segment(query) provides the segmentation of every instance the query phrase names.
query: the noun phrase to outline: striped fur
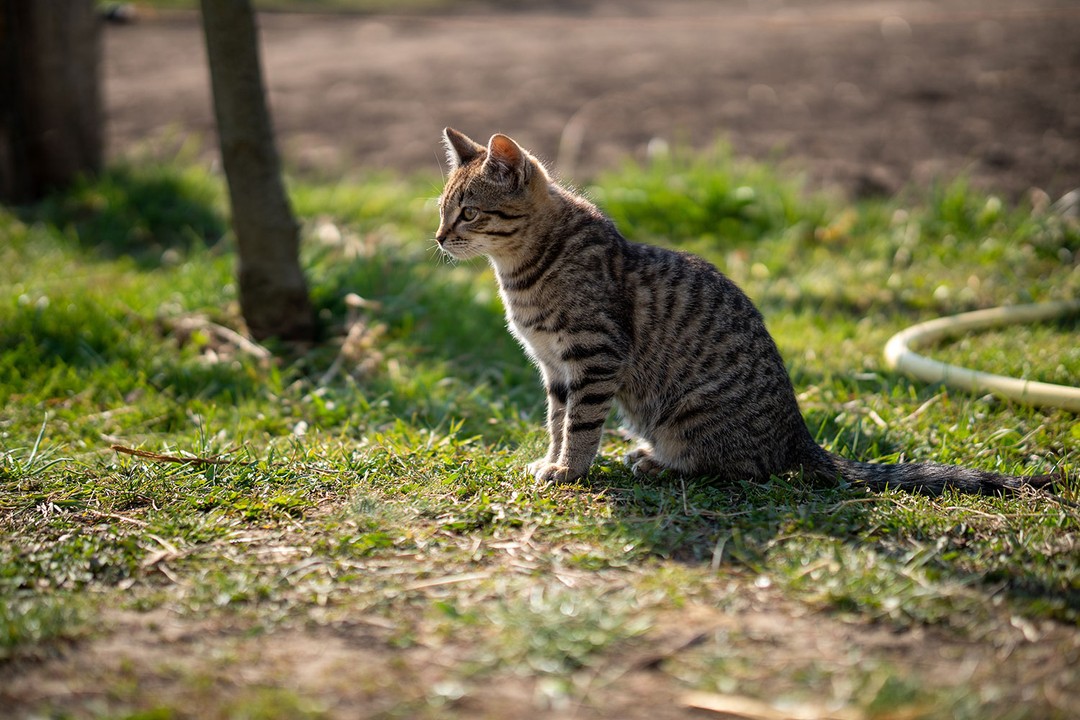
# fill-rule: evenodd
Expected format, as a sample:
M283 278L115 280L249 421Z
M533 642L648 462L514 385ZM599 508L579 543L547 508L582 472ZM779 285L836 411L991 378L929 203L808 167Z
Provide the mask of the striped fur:
M540 481L570 481L586 475L598 449L604 423L613 405L640 445L626 458L636 472L718 476L727 479L767 480L770 476L798 471L820 481L844 480L877 489L889 486L933 494L947 486L970 492L991 492L1053 483L1053 476L1020 479L938 464L875 465L853 462L827 452L815 443L802 418L786 368L757 308L732 281L704 260L688 254L627 241L595 206L552 181L542 165L507 136L494 135L486 147L447 127L444 138L452 170L441 198L437 241L447 254L459 259L486 255L493 264L510 329L541 371L548 398L547 427L550 439L547 455L530 464L529 471Z

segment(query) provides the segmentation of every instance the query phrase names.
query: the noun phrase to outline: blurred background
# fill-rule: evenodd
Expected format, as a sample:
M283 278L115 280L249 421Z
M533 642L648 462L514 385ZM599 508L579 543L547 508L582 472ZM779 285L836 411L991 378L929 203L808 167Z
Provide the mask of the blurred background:
M287 170L332 177L382 169L435 172L441 161L439 131L448 124L479 138L506 131L577 183L671 145L703 148L725 139L736 154L773 161L817 186L834 187L853 197L893 194L908 185L967 174L974 186L1017 199L1037 187L1055 199L1080 183L1080 4L1072 0L781 0L544 0L482 3L463 0L278 0L259 4L263 62L277 140ZM104 38L103 68L107 158L174 154L182 144L209 155L217 151L207 69L196 3L172 0L123 6L125 23L109 23Z

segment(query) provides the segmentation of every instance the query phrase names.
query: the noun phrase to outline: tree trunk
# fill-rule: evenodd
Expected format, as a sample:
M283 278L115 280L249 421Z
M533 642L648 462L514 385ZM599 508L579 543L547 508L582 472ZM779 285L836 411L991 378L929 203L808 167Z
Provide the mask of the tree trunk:
M27 202L39 199L51 189L67 186L78 174L95 173L101 169L103 150L102 117L98 74L101 51L101 23L92 0L0 0L0 200Z
M304 276L299 264L299 233L282 182L264 90L254 12L249 0L200 0L220 145L232 209L232 223L238 246L238 281L241 309L251 335L257 339L273 336L288 340L314 340L315 324Z

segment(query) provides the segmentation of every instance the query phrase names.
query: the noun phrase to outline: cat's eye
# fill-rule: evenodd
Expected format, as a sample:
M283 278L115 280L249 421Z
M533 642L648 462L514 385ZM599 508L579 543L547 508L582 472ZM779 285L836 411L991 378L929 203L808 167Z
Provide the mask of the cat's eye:
M462 209L460 214L461 218L467 222L470 222L474 220L478 217L480 213L476 208L467 206Z

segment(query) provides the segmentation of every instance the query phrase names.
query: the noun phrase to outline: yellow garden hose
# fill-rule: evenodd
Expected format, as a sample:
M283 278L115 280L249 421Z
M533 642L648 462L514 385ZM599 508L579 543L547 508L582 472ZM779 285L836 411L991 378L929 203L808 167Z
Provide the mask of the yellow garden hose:
M986 373L933 360L914 352L911 348L927 345L946 337L954 336L965 332L1012 324L1037 322L1080 313L1080 300L1001 307L940 318L918 324L897 333L887 342L884 352L886 364L890 368L927 382L941 382L946 385L976 392L989 392L1027 405L1064 408L1073 412L1080 412L1080 388L1019 379Z

